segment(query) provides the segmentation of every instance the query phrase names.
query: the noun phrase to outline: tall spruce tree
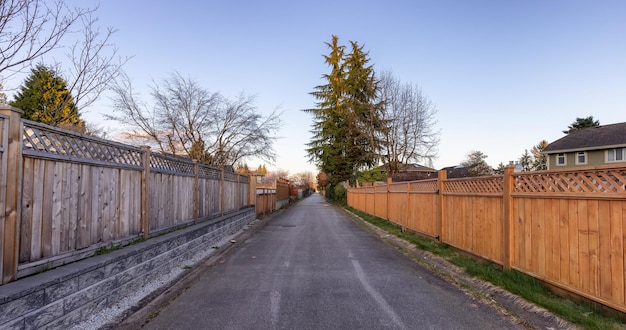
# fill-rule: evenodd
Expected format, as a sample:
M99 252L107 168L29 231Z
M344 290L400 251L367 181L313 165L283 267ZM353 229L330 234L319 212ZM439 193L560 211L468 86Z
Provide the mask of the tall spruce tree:
M303 110L313 115L312 138L308 145L307 152L310 160L316 164L321 171L327 174L328 184L333 188L337 183L348 180L353 177L359 169L373 165L378 159L380 144L380 132L384 127L381 117L382 106L376 102L377 86L373 68L367 65L369 61L368 55L358 43L351 41L351 53L345 55L345 46L339 45L337 36L333 35L331 42L326 44L330 49L329 54L324 56L325 61L331 68L330 73L322 75L327 84L317 86L311 94L318 100L315 108Z
M10 104L15 107L22 109L24 112L22 117L29 120L40 122L50 125L71 129L78 129L78 131L84 131L85 123L81 118L79 112L67 87L67 83L51 69L43 65L39 65L31 70L31 74L25 81L19 92L15 95L14 99Z
M350 155L355 161L352 174L363 168L370 168L378 163L382 142L382 133L386 127L383 121L383 105L378 96L378 84L375 77L373 67L368 65L369 61L368 52L363 52L363 47L352 41L352 52L346 56L345 61L347 75L346 80L347 92L346 96L348 132Z

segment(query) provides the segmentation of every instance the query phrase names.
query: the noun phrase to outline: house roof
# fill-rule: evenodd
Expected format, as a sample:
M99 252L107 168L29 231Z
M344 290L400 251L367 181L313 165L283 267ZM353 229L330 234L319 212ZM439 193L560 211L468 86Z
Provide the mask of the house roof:
M400 171L410 172L414 171L423 172L437 172L437 170L432 168L427 167L419 164L404 164L400 167Z
M469 173L468 168L460 164L459 165L451 166L442 168L442 170L445 170L447 174L447 179L457 178L470 177Z
M399 164L399 172L437 172L437 170L432 168L427 167L419 164ZM385 167L380 165L379 169L384 172L385 171Z
M626 122L618 123L587 128L572 132L561 138L549 144L542 152L549 154L560 152L583 150L601 149L609 147L615 147L626 146Z

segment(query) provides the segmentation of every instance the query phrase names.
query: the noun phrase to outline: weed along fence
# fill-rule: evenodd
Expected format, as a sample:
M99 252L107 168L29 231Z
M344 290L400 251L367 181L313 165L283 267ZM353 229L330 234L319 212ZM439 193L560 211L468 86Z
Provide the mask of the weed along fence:
M152 153L148 147L139 148L82 135L20 119L20 109L5 107L0 109L0 234L2 238L0 249L2 285L21 276L25 269L38 264L42 265L64 258L74 258L88 250L92 253L96 248L143 237L212 218L250 206L254 203L251 192L254 186L249 177L226 170L197 164L189 159Z
M626 313L626 165L544 171L513 173L513 168L507 168L504 175L491 177L447 179L445 171L440 171L438 179L348 189L348 204L355 209L386 219L413 231L436 238L447 244L502 265L506 269L515 269L553 285Z

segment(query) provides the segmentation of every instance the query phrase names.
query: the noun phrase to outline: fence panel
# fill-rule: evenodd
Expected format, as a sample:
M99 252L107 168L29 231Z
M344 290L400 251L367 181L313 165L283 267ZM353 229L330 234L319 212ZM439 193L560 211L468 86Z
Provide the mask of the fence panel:
M502 176L491 177L454 179L444 180L444 213L443 218L445 223L443 237L444 242L500 264L502 263L502 237L503 193Z
M409 190L407 208L408 219L407 224L407 228L420 233L433 237L437 235L438 228L437 227L439 222L438 217L438 211L440 200L437 190L437 180L426 180L422 181L409 183Z
M388 191L387 198L388 208L387 219L390 221L402 226L405 226L407 221L407 212L406 214L407 206L407 189L408 187L406 183L395 183L388 185Z
M188 159L153 153L150 156L150 187L149 191L150 205L150 230L161 230L182 224L194 220L193 209L193 191L195 178L194 165L192 161Z
M139 149L62 130L37 123L24 121L23 140L23 162L20 230L21 230L19 262L26 263L52 257L100 243L105 243L139 234L140 230L139 216L140 210L141 156L143 152Z
M257 188L256 199L256 215L263 215L270 212L274 211L276 204L277 199L276 198L276 190L268 188Z
M221 169L203 165L199 165L198 168L199 172L198 176L199 180L198 185L198 213L199 218L205 218L217 215L220 213L220 191Z
M624 311L626 282L624 265L626 234L626 168L597 167L584 170L565 170L546 172L514 173L516 185L512 193L514 220L514 250L513 267L556 285Z
M373 205L375 206L374 211L374 215L381 218L386 219L388 218L388 206L387 189L388 189L387 185L379 185L373 187L374 191L374 201Z

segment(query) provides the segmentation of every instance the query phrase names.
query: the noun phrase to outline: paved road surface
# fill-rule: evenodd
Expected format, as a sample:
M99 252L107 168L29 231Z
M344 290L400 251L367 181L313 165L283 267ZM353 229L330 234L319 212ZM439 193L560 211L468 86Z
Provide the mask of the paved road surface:
M146 325L146 329L507 329L522 328L490 307L481 303L430 273L422 267L353 222L345 212L326 203L322 197L315 194L274 217L267 225L219 263L202 274L183 294L173 301Z

